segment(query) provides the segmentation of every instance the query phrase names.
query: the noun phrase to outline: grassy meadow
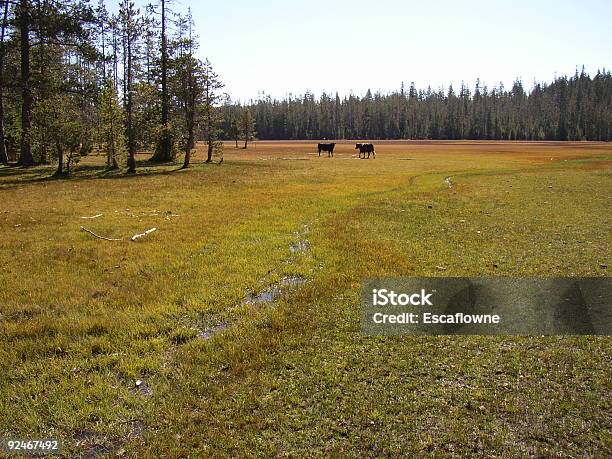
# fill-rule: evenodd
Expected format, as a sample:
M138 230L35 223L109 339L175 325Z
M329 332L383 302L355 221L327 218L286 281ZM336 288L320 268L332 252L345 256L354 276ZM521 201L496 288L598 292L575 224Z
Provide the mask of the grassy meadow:
M151 165L142 153L136 177L103 171L104 156L84 157L71 179L51 179L53 167L17 168L0 166L0 437L61 438L65 457L253 457L257 456L362 457L430 456L435 457L609 457L612 453L612 341L606 337L367 337L360 332L361 280L369 276L609 276L612 145L604 143L456 142L377 142L377 159L359 160L353 143L338 143L334 158L316 156L316 142L257 142L244 151L226 143L223 164L203 164L204 147L199 145L191 169L179 171L179 164ZM274 302L251 301L259 294L274 291ZM152 228L157 230L133 242L129 237ZM97 238L80 228L89 230L114 242Z

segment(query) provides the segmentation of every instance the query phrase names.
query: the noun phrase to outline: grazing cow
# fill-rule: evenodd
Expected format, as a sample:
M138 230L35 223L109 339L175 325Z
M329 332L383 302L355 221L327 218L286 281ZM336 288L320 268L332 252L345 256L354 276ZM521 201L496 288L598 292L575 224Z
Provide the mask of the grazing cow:
M319 157L321 156L321 152L324 151L324 152L328 152L328 157L333 157L333 153L335 145L335 143L319 143L318 146L318 151Z
M374 159L375 159L376 155L375 149L373 144L369 143L357 143L355 149L359 149L359 158L361 158L363 153L363 157L365 160L365 155L367 152L367 156L368 160L370 158L370 154L372 154Z

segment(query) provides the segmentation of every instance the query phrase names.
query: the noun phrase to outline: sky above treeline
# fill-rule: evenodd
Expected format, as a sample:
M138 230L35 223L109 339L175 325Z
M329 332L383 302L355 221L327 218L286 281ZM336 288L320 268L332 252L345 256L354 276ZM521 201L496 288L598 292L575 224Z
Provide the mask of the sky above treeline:
M430 0L426 2L399 0L292 0L267 0L263 2L248 0L201 1L172 0L171 9L184 12L191 7L200 44L200 56L209 58L226 85L226 90L234 100L248 101L263 93L279 98L291 94L302 94L308 90L319 96L321 92L362 95L369 89L386 93L398 89L403 81L407 86L413 81L418 88L460 87L462 80L472 88L477 78L490 87L503 83L507 88L519 77L530 88L534 81L549 82L557 75L572 74L583 66L592 75L599 69L612 67L612 35L610 31L612 0L522 0L502 1L466 0ZM144 5L152 0L136 0L136 5Z

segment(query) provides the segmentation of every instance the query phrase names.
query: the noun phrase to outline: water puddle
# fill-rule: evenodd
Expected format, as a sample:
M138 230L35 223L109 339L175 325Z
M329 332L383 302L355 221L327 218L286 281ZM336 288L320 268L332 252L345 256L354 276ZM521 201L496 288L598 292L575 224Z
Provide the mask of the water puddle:
M281 285L285 287L296 287L306 283L307 280L303 277L298 275L293 275L295 276L288 276L283 278L281 282Z
M307 282L307 278L297 275L284 276L280 281L269 286L263 290L257 293L251 293L245 296L243 303L248 305L267 304L275 302L282 294ZM304 224L301 230L294 233L297 239L294 243L289 246L292 257L296 255L306 255L311 249L310 243L303 237L310 232L310 228L308 224ZM207 328L197 334L200 339L208 340L216 334L230 327L230 323L226 322L222 322L215 326ZM288 258L284 263L293 263L292 258Z
M206 340L210 339L213 335L226 329L230 326L227 322L223 322L215 326L207 328L199 333L198 334L199 338Z
M299 240L295 242L296 243L290 245L290 250L292 254L304 254L310 251L310 243L307 241Z
M250 294L245 297L245 302L249 304L264 303L272 303L286 290L290 288L296 287L305 283L306 279L300 276L286 276L279 283L271 285L266 289L256 294Z

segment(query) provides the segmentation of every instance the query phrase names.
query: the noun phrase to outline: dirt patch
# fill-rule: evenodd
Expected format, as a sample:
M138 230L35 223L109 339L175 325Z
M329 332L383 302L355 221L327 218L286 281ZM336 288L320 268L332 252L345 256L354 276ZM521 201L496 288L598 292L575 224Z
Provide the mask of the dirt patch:
M134 386L131 390L131 393L136 395L151 396L153 392L152 390L145 381L141 380L136 380Z
M85 430L79 431L73 436L77 446L87 446L81 457L91 459L116 455L121 456L126 453L123 447L130 439L142 437L148 428L142 420L126 421L131 425L126 435L109 440L105 440L92 430Z
M111 447L101 444L96 444L91 447L84 453L83 458L88 459L93 459L107 455L111 455L114 451Z

